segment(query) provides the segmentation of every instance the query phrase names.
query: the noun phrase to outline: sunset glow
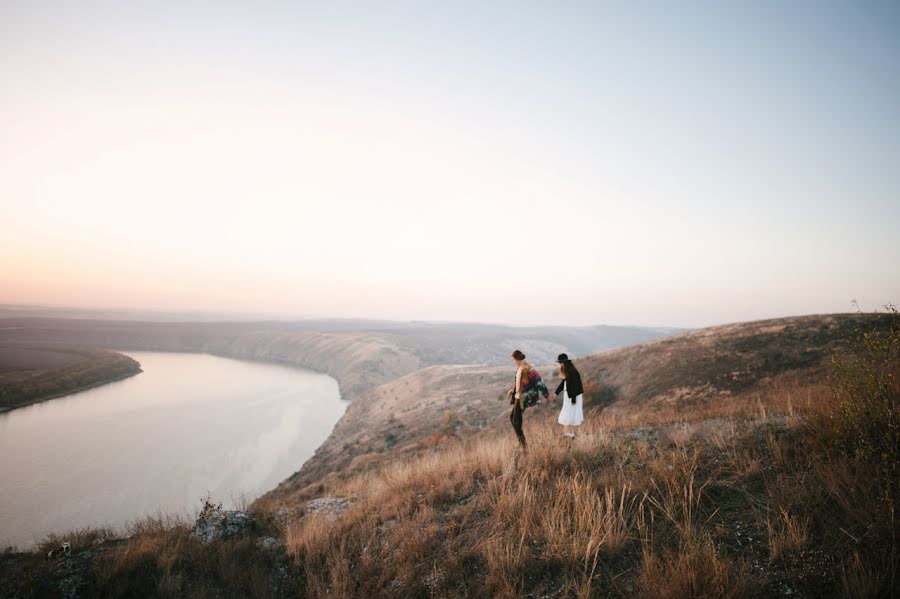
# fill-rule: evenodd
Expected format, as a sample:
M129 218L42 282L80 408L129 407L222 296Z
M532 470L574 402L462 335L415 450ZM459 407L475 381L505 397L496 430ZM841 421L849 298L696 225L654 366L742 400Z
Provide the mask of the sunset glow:
M330 9L273 4L189 3L81 3L0 3L0 264L0 303L254 312L276 315L484 321L524 324L632 324L692 326L791 314L848 311L854 298L867 310L900 299L900 168L900 49L897 6L758 2L743 10L710 3L701 20L678 14L676 5L606 5L587 13L556 3L541 10L456 3L439 11L410 2L385 11L382 4L327 3Z

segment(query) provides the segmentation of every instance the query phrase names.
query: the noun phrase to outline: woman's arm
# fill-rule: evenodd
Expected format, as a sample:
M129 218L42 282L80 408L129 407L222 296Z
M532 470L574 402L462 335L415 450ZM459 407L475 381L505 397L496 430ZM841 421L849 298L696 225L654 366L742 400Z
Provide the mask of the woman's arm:
M577 371L573 374L571 383L569 387L571 401L575 405L577 396L583 394L583 387L580 375Z

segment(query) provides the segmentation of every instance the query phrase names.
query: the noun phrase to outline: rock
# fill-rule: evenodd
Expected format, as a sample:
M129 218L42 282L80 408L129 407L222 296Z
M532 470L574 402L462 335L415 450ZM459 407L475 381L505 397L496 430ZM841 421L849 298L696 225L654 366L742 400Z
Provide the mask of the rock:
M190 534L206 543L219 539L232 538L244 534L253 528L256 522L253 514L249 512L224 510L220 509L210 509L201 513Z
M67 599L76 599L83 596L83 592L88 582L94 555L92 551L82 551L77 553L64 554L59 562L54 565L50 571L50 577L55 581L60 597Z
M334 520L350 506L353 502L350 500L338 497L326 497L313 500L306 503L305 510L308 515L318 513L325 513L327 520Z
M272 513L272 515L277 524L283 528L289 527L295 520L299 520L302 516L303 509L299 508L293 508L283 507Z
M274 552L280 550L284 547L284 543L279 539L272 537L266 536L268 537L263 537L257 540L257 546L263 551L270 552Z

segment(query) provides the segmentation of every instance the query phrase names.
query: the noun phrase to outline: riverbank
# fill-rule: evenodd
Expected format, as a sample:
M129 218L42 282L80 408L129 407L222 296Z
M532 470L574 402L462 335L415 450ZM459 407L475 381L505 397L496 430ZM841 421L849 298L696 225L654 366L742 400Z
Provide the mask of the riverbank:
M340 400L336 380L324 375L291 367L232 360L209 355L162 352L127 352L142 365L142 375L0 416L0 455L15 455L17 459L0 462L0 478L3 488L0 512L0 545L7 543L27 547L54 531L102 523L118 528L149 513L192 513L199 498L208 495L229 507L241 505L278 485L311 456L343 414L349 402Z
M129 356L108 350L35 347L25 347L14 345L0 346L3 367L0 371L0 413L68 395L124 379L142 372L140 364Z

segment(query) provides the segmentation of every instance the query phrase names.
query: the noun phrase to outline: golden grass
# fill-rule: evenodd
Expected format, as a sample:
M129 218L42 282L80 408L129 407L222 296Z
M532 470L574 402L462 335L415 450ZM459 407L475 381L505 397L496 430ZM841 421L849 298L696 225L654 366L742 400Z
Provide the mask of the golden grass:
M370 597L519 597L527 594L572 597L637 595L651 597L745 597L781 592L778 572L790 571L795 589L839 595L855 580L863 577L882 593L892 579L874 576L872 562L884 565L885 513L872 507L854 508L859 501L871 501L878 488L856 483L859 463L819 457L815 452L817 429L809 427L809 413L821 410L829 400L822 385L805 387L795 383L778 387L742 412L726 401L677 412L606 413L585 423L575 443L560 439L558 427L534 413L526 425L530 451L522 455L511 436L488 432L474 438L450 442L439 450L393 463L338 484L332 493L355 499L354 505L334 521L318 515L297 521L285 532L288 551L304 576L307 596ZM844 522L851 532L865 529L883 544L854 562L834 533ZM834 567L835 575L828 581L806 559L811 552Z
M574 442L563 438L550 413L536 409L525 415L529 452L521 452L508 426L463 439L452 439L417 454L332 483L328 493L352 500L351 506L337 517L320 512L297 518L280 530L289 559L289 588L299 597L580 597L765 597L783 594L785 585L800 596L890 596L896 593L897 550L894 499L882 465L834 449L835 425L832 417L835 400L825 385L783 378L771 382L766 391L693 404L623 406L590 414ZM140 584L146 597L271 596L272 576L280 561L257 550L251 538L203 546L188 536L186 526L149 521L121 546L98 558L95 584L108 596L132 596ZM282 501L254 504L272 512L283 507L303 511Z
M441 594L466 596L470 593L516 597L536 583L546 589L587 597L595 587L614 588L601 565L641 554L641 542L653 537L658 519L668 519L685 540L694 538L703 483L696 483L699 453L676 450L664 454L665 464L626 459L632 454L653 454L659 449L644 443L620 439L597 427L587 426L575 444L559 441L555 427L537 426L529 430L531 451L523 457L510 438L486 438L458 443L437 454L388 465L384 469L350 480L340 492L361 498L337 523L318 516L296 523L286 533L287 548L310 578L308 590L312 596L325 592L357 597L367 593L410 596L433 591L422 584L435 581L434 570L443 571ZM366 580L385 580L389 586L376 589L340 576L337 566L349 563L374 570ZM350 539L348 543L336 548L334 538Z
M713 599L724 599L747 596L753 592L753 585L745 564L722 558L710 539L694 539L673 550L665 550L660 553L645 550L643 557L643 563L636 581L639 596L657 599L706 598Z

